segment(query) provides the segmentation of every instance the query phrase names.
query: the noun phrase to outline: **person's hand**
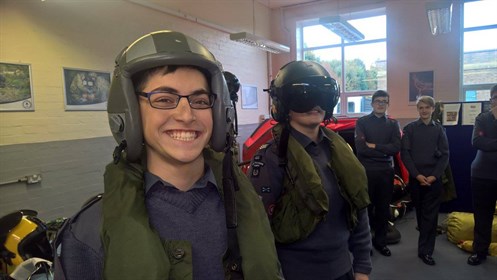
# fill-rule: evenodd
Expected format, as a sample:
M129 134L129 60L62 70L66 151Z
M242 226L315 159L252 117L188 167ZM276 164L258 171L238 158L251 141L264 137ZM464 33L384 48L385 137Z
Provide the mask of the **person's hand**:
M371 143L366 142L367 147L372 148L370 149L375 149L376 145L377 144Z
M428 175L427 180L430 185L438 179L434 176L429 176Z
M359 273L355 273L355 280L369 280L369 276L366 274Z
M419 182L421 186L430 186L431 183L428 181L427 177L423 176L425 175L420 174L416 176L416 178Z

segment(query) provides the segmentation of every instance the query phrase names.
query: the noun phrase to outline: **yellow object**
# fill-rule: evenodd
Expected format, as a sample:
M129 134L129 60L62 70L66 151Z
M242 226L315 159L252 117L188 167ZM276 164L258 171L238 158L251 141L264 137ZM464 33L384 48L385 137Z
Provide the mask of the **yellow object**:
M473 253L473 249L472 244L473 246L473 242L472 240L468 240L466 241L460 242L457 246L462 249L468 252ZM489 254L492 256L497 256L497 244L495 241L494 243L490 243L489 250Z
M474 240L474 232L473 234L474 226L474 222L473 213L459 212L453 212L448 215L447 220L447 237L452 243L457 244L464 241L470 240ZM492 233L491 242L497 242L497 216L494 216L492 228Z
M468 252L473 252L473 248L474 232L473 234L474 226L474 222L473 213L459 212L453 212L448 215L447 220L447 236L448 240L455 244L460 248ZM489 247L489 253L493 256L497 256L497 216L494 216L492 227L491 243Z
M12 265L7 265L7 270L9 275L19 264L21 264L24 260L21 255L22 252L19 252L19 248L26 239L28 237L37 230L38 226L39 225L29 219L28 216L23 216L18 225L11 230L7 236L5 243L5 247L11 252L15 254L15 257L11 259L12 261Z

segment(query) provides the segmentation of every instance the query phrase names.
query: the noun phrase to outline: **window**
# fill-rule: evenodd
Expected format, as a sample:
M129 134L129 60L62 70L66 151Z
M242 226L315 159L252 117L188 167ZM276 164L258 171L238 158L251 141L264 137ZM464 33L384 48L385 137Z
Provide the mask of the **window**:
M462 70L462 79L463 97L465 101L472 101L487 100L490 96L490 89L497 81L497 17L494 16L497 9L497 1L489 0L483 1L466 1L463 6L463 23Z
M364 39L353 42L349 42L319 23L319 19L297 22L297 43L299 47L297 59L311 60L319 63L325 67L340 85L341 93L340 101L335 108L335 115L345 115L367 113L371 112L371 96L377 89L386 89L386 17L384 9L355 13L355 18L341 17L364 35ZM366 13L367 16L359 16Z

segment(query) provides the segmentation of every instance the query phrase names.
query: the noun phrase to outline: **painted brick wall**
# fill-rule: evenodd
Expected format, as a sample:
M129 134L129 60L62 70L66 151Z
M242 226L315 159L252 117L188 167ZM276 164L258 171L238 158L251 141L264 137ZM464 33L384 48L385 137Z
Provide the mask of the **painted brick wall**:
M0 183L11 181L32 174L41 174L42 178L41 183L29 184L23 182L0 185L0 216L21 209L30 209L38 211L41 218L47 220L71 215L90 197L103 191L103 174L105 165L112 160L111 156L115 145L113 137L99 137L88 139L0 146Z

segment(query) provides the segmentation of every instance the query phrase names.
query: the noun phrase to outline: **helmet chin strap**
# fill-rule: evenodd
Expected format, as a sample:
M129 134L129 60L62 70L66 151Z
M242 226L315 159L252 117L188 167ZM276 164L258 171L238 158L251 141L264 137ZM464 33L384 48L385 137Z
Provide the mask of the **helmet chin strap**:
M123 151L124 151L127 146L126 140L124 140L117 146L116 146L113 152L113 160L114 164L117 164L120 160L122 156Z
M226 140L227 144L225 150L225 155L223 159L223 176L222 183L224 199L228 240L228 252L227 256L228 260L228 268L230 269L231 279L243 279L241 259L237 233L236 231L238 224L237 225L236 193L239 189L239 187L233 175L234 171L233 158L233 147L237 144L232 130L230 133L227 133Z

